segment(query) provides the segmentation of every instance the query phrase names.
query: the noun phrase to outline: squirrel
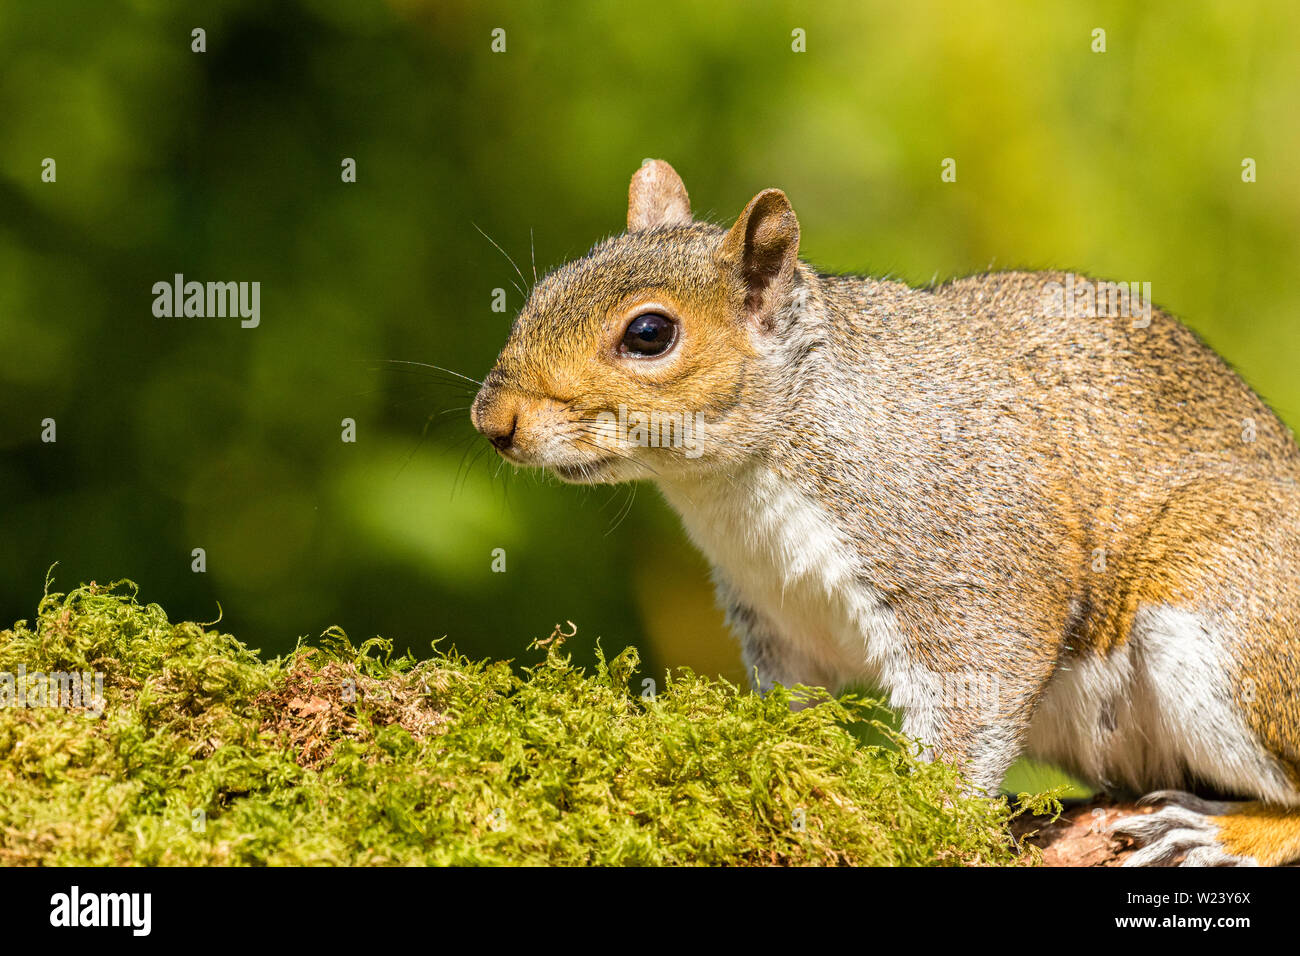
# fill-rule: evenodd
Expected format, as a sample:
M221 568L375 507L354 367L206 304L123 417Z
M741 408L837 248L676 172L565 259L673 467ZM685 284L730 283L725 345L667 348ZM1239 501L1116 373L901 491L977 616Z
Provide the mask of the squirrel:
M1023 754L1055 764L1097 788L1147 795L1160 809L1127 817L1115 829L1138 844L1128 865L1279 865L1300 857L1300 451L1286 426L1224 361L1175 318L1158 309L1116 318L1078 290L1104 288L1077 274L993 271L919 289L888 279L821 273L799 259L800 224L784 192L758 192L729 229L693 219L686 187L669 163L648 159L631 179L626 229L536 282L471 407L472 423L509 463L544 468L570 484L653 480L712 565L716 590L757 691L793 685L880 687L928 758L955 762L975 792L995 795L1011 763Z

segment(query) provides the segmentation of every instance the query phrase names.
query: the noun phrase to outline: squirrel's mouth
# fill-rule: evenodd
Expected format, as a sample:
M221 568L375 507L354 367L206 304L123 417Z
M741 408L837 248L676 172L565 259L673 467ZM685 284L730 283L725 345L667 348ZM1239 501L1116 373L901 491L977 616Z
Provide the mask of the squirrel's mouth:
M563 480L572 483L589 483L599 478L606 467L612 462L614 458L606 457L582 463L559 465L552 465L550 470Z

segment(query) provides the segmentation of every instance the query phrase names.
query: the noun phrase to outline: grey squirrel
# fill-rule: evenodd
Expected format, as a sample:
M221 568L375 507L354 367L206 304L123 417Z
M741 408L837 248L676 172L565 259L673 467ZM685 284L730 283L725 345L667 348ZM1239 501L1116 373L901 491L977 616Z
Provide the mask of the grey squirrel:
M771 188L756 195L729 229L693 220L685 186L668 163L648 160L631 181L626 230L538 281L472 406L472 422L510 463L548 469L569 483L654 480L712 565L717 590L756 686L869 684L885 689L908 734L961 767L975 788L992 792L1021 753L1053 762L1094 785L1144 792L1165 806L1121 824L1142 845L1129 863L1278 864L1300 858L1300 488L1300 453L1289 431L1228 365L1174 318L1156 309L1133 319L1079 311L1061 290L1094 289L1084 277L1059 273L989 272L926 289L864 276L820 274L798 258L800 226L786 194ZM1203 800L1193 789L1240 799Z

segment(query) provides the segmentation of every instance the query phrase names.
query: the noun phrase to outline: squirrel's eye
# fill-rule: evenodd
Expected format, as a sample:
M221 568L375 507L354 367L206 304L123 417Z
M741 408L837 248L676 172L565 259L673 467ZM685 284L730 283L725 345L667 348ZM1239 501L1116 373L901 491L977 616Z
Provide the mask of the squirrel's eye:
M676 324L666 316L656 313L645 313L633 319L626 328L622 342L622 348L625 352L640 356L655 356L665 353L673 344L676 337Z

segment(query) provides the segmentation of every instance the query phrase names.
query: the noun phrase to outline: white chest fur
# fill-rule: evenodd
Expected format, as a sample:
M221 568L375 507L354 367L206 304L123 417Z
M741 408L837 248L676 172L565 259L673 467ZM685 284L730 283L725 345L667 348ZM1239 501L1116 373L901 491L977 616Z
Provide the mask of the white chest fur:
M853 550L824 514L795 484L767 470L757 469L684 489L664 488L665 495L681 514L688 533L746 605L769 623L782 645L787 673L801 682L839 688L858 680L891 688L902 643L892 614L861 573Z

